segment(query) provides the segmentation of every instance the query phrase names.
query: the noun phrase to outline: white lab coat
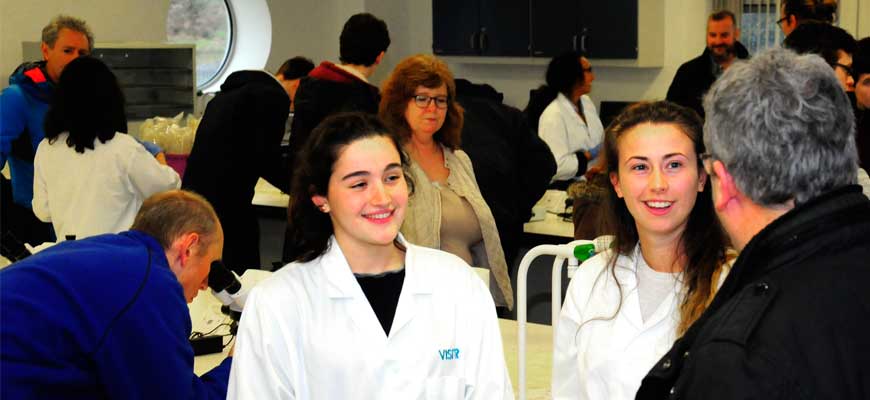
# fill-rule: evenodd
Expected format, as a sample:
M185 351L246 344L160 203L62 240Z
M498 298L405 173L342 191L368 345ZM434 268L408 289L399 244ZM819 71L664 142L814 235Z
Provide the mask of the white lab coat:
M180 187L181 179L171 167L161 164L138 142L128 134L118 133L105 143L95 138L93 149L86 149L82 154L66 144L68 133L62 133L52 142L47 139L41 140L34 158L34 195L32 201L33 212L42 221L52 223L58 241L64 240L67 235L75 235L77 239L108 233L117 233L129 229L144 200L154 194Z
M238 335L230 378L228 399L513 399L493 301L482 280L458 257L441 251L408 244L399 236L407 248L405 259L405 278L389 337L385 333L334 238L325 254L311 262L290 264L256 287L247 299Z
M678 304L683 292L681 283L662 302L646 322L642 320L637 289L636 269L645 262L637 246L631 256L618 256L615 271L622 289L622 305L615 317L611 318L619 303L620 293L607 266L612 251L604 252L583 263L571 280L558 324L553 358L552 391L554 399L634 399L643 378L656 362L672 347L679 318ZM602 319L588 322L581 327L581 323L596 318Z
M594 104L589 96L583 95L581 99L586 119L585 123L567 97L560 93L545 109L539 119L538 135L546 142L554 156L557 166L557 170L552 180L561 181L573 179L577 174L579 166L575 155L577 151L590 149L602 143L604 136L604 128L601 122Z

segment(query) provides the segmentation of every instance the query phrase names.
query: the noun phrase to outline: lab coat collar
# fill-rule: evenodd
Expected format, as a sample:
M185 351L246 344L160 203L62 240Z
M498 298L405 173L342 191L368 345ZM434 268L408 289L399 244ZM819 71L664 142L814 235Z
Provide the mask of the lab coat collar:
M329 241L328 249L321 259L320 263L325 272L329 283L328 294L330 298L346 298L364 296L349 265L334 236ZM396 239L407 249L405 256L405 277L402 292L406 291L412 294L431 294L433 290L431 283L421 277L417 264L417 249L406 240L400 233Z
M356 312L351 313L352 317L357 325L362 329L369 331L383 331L370 305L352 272L348 263L333 235L330 240L329 247L321 260L321 266L325 271L328 283L328 296L333 299L351 299L355 304ZM400 233L397 240L407 249L405 255L405 278L390 333L394 335L412 320L417 313L419 296L433 294L432 284L423 276L416 246L408 243Z
M574 114L577 114L579 111L579 105L572 103L570 99L562 93L558 93L557 98L557 103L562 109L562 111L567 113L573 111ZM581 100L582 102L582 97ZM579 119L579 114L578 117Z
M659 305L655 312L645 321L642 319L639 303L637 273L637 268L646 267L645 263L638 244L635 248L628 256L622 257L618 257L616 267L616 275L625 293L623 305L624 309L622 312L635 329L640 331L649 329L669 318L680 318L672 314L677 310L674 305L677 295L673 292L669 293ZM676 284L680 286L680 291L682 294L682 284L678 281Z

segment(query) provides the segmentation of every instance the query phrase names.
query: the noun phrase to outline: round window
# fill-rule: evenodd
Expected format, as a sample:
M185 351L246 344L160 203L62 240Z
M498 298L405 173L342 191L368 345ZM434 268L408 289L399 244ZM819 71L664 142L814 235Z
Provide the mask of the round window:
M225 0L170 0L166 29L168 42L173 43L196 44L196 75L197 87L201 88L217 77L226 63L229 55L232 42L232 20L228 5Z

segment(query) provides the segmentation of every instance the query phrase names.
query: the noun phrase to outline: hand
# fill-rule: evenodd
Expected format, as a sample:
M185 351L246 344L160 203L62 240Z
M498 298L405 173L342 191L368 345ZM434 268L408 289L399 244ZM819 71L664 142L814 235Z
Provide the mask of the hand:
M585 172L585 176L587 180L591 180L594 176L601 173L602 169L600 166L596 165L593 166L588 168L586 174Z
M599 144L590 149L588 149L588 153L590 154L591 158L589 158L590 160L596 158L600 152L602 144L600 142Z
M234 353L235 344L234 342L231 348L228 353L227 357L233 357Z
M165 154L161 151L155 155L155 157L158 163L162 165L167 165L167 160L166 162Z
M152 142L139 140L140 139L135 139L141 144L142 144L149 153L156 157L157 155L163 151L161 147L156 144Z

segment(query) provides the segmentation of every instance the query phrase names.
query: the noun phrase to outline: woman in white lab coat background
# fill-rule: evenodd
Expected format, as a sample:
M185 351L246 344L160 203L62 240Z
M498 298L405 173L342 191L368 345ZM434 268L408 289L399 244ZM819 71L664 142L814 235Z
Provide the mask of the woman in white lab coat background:
M253 289L246 302L237 339L228 396L232 399L513 399L494 304L484 283L461 259L448 253L410 244L398 233L405 215L411 183L407 179L408 156L401 152L398 135L388 131L375 116L348 112L327 118L314 130L299 157L294 173L289 213L291 236L301 250L296 260Z
M604 128L589 94L595 77L589 60L575 52L567 52L555 57L550 61L546 73L547 92L555 96L539 117L538 126L538 134L547 143L553 154L557 164L557 170L552 180L555 187L563 189L569 184L582 176L597 158L604 135Z
M612 248L583 263L570 283L557 328L553 362L552 391L555 399L633 399L643 377L709 304L727 272L726 240L714 213L701 157L704 150L701 120L694 111L665 101L635 104L626 109L609 128L604 143L605 163L612 185L606 209L609 231L615 233Z

